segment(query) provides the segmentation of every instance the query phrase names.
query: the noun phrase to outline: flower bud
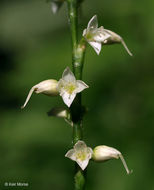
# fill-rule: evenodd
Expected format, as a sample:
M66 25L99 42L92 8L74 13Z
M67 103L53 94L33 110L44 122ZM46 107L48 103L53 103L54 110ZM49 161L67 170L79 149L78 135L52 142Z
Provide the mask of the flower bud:
M129 174L133 172L129 170L127 165L121 153L121 151L120 153L117 149L103 145L99 145L101 146L98 146L94 148L92 157L94 161L98 162L102 162L112 159L118 159L120 158L123 164L125 169L126 169L127 174Z
M57 88L58 81L57 80L49 79L50 80L46 80L39 83L31 88L24 104L21 108L24 108L27 104L33 92L35 92L37 94L42 93L49 96L56 96L60 93L59 92Z
M48 113L48 116L53 116L61 118L63 118L66 119L64 118L70 119L70 115L69 111L64 108L60 107L56 107L52 108Z
M71 117L70 111L67 109L60 107L55 107L53 108L49 111L47 112L48 116L58 117L59 118L63 118L67 124L68 124L73 127L73 123Z

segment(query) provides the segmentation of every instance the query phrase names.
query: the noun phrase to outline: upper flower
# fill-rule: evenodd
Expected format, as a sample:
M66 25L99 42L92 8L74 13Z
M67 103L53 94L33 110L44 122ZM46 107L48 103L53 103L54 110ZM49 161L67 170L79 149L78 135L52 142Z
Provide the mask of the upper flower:
M85 38L89 44L93 47L97 54L99 54L101 50L102 44L105 45L105 44L122 43L124 47L130 56L132 56L132 54L129 50L121 36L111 31L106 29L102 26L98 28L98 22L97 17L95 14L90 20L88 24L87 29L86 28L83 32L84 39Z
M70 107L77 93L79 93L85 89L86 88L88 88L88 84L87 86L83 81L79 80L76 80L76 79L74 75L69 68L68 66L64 71L61 79L59 80L58 85L58 91L60 92L60 96L62 96L62 98L65 104L69 107Z
M83 171L87 166L88 164L90 159L91 159L93 151L92 150L89 146L88 148L84 141L79 141L74 145L73 149L69 150L66 154L65 157L67 157L74 161L78 162L77 163L81 168Z
M97 17L96 15L92 17L89 22L86 29L84 29L83 34L84 37L91 46L93 47L97 54L99 54L101 50L101 45L104 41L110 37L110 34L106 34L108 33L104 32L104 29L102 25L99 29L98 26L98 22Z

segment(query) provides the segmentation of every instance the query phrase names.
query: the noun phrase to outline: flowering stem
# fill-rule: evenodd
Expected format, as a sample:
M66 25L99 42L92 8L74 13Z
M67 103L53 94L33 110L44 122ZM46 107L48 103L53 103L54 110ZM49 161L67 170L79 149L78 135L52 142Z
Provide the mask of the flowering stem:
M68 10L69 22L71 31L72 43L72 49L73 47L72 56L74 58L75 57L75 53L77 46L77 25L78 21L77 16L77 0L67 0L68 4ZM73 65L73 60L72 58L72 67Z
M78 43L77 35L78 13L78 0L67 0L68 6L69 21L70 25L72 41L72 62L73 72L77 80L81 80L82 78L82 72L84 59L85 51L86 48L84 39L80 39L82 40ZM73 123L73 144L75 144L78 140L82 140L83 139L83 135L82 116L82 111L81 92L79 95L78 93L70 109ZM82 171L80 167L76 164L75 167L75 177L74 175L75 183L75 190L84 190L85 186L85 171Z

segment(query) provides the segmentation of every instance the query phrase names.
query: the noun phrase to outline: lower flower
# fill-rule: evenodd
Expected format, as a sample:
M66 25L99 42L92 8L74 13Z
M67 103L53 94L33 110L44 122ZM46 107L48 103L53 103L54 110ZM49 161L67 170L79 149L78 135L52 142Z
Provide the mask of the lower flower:
M88 164L90 159L92 158L92 154L93 152L91 148L89 146L88 148L84 141L79 141L74 145L73 149L69 150L66 154L65 157L67 157L72 160L77 162L77 163L81 168L83 171L87 166Z

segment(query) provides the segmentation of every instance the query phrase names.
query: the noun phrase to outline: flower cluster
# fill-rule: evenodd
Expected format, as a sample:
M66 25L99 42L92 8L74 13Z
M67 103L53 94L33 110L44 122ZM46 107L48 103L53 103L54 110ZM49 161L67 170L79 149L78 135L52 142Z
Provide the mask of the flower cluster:
M81 168L83 171L87 166L88 164L90 159L97 162L103 162L112 159L116 159L120 158L126 170L127 174L131 174L129 173L133 172L129 170L125 161L121 153L117 149L103 145L98 146L93 149L93 151L89 146L88 148L84 141L79 141L74 145L73 149L69 150L66 154L65 157L67 157L72 160L76 162Z
M21 108L24 108L27 104L33 92L37 93L42 93L49 96L55 96L60 95L67 106L70 107L72 103L75 98L77 93L79 93L85 89L88 88L88 84L87 86L82 80L77 80L71 70L70 70L68 66L64 71L62 77L59 81L51 79L43 81L32 87L28 95L24 104Z
M62 97L64 103L69 107L70 107L75 98L77 94L81 92L89 86L81 80L77 80L71 70L67 67L64 71L61 79L57 80L51 79L43 81L33 86L29 92L25 102L22 108L26 106L30 99L34 91L37 94L41 93L50 96L58 96L58 95ZM79 140L74 146L73 149L69 150L64 156L74 161L79 165L82 170L85 170L88 164L91 159L96 162L103 162L112 159L116 159L120 158L126 170L127 174L129 174L132 172L128 168L126 163L121 153L117 149L103 145L98 146L93 149L87 146L84 141ZM98 55L101 52L102 45L118 43L122 44L130 56L132 56L132 54L129 50L124 41L123 38L114 32L106 29L102 26L98 28L98 22L96 14L90 20L86 29L84 29L83 34L82 40L90 44ZM73 127L73 122L71 119L71 111L64 108L57 107L52 109L48 113L49 116L54 116L58 117L63 118ZM64 2L66 0L50 0L52 8L53 13L57 12ZM83 0L79 0L78 3L80 4ZM82 51L82 48L79 49ZM81 45L81 41L80 43L79 45ZM82 53L84 52L79 52Z

